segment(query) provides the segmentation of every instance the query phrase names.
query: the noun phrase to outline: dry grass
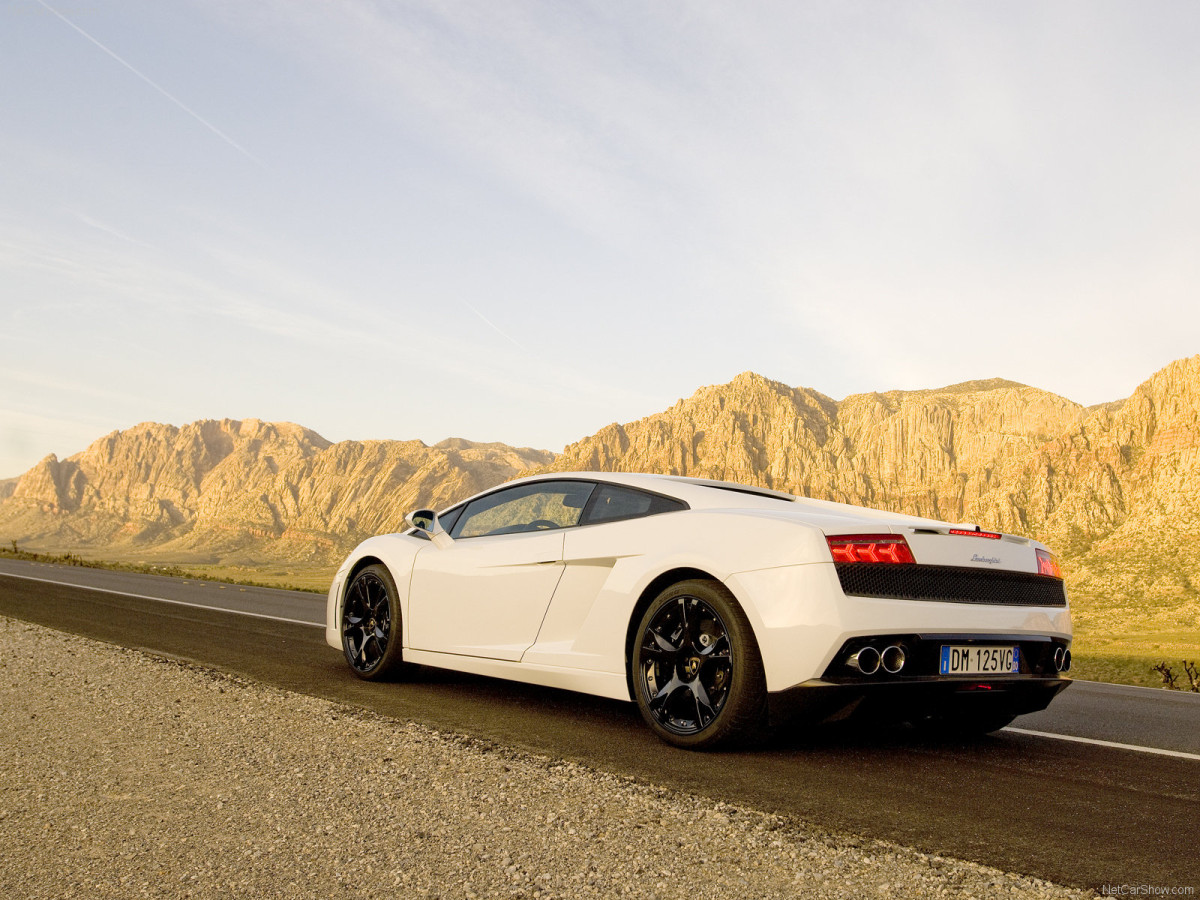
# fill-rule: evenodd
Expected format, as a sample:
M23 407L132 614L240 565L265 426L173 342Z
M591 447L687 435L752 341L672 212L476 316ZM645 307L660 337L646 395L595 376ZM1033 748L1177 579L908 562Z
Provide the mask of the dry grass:
M17 559L37 562L177 577L247 586L268 587L319 593L326 593L331 583L337 566L266 566L258 567L210 565L194 563L173 564L134 560L103 560L86 557L70 551L59 553L22 551L14 541L9 547L0 547L0 558Z
M191 576L213 581L275 587L291 590L325 593L329 590L337 565L317 566L268 566L258 567L211 565L190 565Z
M1097 616L1084 609L1076 617L1075 636L1072 647L1073 661L1072 676L1080 679L1162 688L1164 680L1154 667L1164 662L1177 672L1182 671L1183 660L1200 661L1200 628L1178 627L1181 623L1176 616L1139 615L1133 610L1110 609Z

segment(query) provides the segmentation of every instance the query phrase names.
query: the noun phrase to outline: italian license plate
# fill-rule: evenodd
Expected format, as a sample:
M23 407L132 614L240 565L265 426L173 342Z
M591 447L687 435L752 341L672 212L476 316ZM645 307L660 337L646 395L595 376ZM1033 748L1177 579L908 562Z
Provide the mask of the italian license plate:
M943 645L941 649L940 666L940 675L964 674L1017 674L1020 670L1020 652L1018 646L979 646Z

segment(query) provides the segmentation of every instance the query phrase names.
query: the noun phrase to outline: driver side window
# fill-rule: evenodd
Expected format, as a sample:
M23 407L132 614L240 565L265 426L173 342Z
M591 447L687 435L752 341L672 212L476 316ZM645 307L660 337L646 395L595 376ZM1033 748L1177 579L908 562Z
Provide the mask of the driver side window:
M595 487L594 483L573 481L541 482L517 486L478 498L465 508L449 533L455 539L481 536L530 532L568 527L578 524L582 511Z

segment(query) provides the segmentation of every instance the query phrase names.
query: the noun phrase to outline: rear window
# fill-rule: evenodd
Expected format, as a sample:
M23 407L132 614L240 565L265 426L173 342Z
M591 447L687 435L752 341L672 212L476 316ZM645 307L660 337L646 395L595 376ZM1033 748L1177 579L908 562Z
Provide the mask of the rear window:
M686 509L687 505L680 501L630 488L607 484L602 484L598 488L581 524L586 525L642 517L655 514Z

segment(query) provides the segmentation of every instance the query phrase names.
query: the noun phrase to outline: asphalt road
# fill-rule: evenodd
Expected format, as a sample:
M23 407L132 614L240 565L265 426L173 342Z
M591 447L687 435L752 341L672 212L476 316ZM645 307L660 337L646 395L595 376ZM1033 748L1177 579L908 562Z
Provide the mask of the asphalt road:
M692 753L665 746L649 733L632 705L553 690L421 668L397 685L369 684L356 679L322 637L324 598L319 595L0 560L0 614L221 669L260 681L542 754L561 757L688 792L790 815L827 826L1083 887L1130 885L1200 888L1200 696L1076 682L1046 712L1018 719L1017 728L969 743L940 744L922 740L903 730L794 729L754 753ZM1031 734L1027 731L1135 745L1184 755L1166 755Z

